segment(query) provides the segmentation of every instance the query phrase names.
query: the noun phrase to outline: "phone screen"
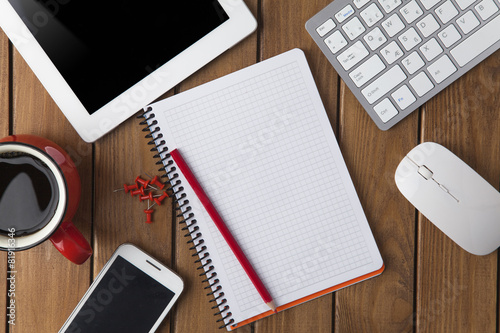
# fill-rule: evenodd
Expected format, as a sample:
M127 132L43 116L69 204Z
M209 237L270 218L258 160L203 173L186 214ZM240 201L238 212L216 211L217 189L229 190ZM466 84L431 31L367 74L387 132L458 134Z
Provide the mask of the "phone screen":
M70 333L93 333L108 332L134 333L149 332L174 296L173 292L139 269L121 256L117 256L97 286L90 295L65 332Z

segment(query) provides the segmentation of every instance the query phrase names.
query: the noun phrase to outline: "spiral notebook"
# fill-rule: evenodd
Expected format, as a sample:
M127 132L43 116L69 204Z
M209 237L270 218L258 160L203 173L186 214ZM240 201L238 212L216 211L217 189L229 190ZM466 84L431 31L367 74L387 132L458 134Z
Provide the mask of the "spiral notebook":
M151 133L151 144L155 144L166 174L185 218L183 222L191 235L192 249L198 252L200 265L205 269L206 280L212 289L210 304L219 304L219 320L229 331L272 313L263 301L182 174L177 169L168 152L177 147L274 299L280 311L379 274L384 269L383 262L351 180L303 52L296 49L151 105L145 109L143 123Z

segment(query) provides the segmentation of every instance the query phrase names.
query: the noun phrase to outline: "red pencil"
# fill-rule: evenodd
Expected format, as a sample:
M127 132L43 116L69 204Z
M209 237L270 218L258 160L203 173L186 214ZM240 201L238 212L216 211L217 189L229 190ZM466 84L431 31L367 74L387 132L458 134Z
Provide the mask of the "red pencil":
M200 185L177 149L174 149L170 154L180 170L185 177L210 216L219 230L241 265L264 301L275 313L276 311L276 307L274 301L248 260L217 211Z

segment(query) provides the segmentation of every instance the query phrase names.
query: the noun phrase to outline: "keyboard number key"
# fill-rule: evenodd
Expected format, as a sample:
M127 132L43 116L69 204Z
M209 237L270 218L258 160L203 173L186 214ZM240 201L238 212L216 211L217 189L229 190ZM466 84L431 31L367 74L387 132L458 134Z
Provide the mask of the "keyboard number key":
M364 46L361 41L358 41L355 43L337 57L337 59L346 71L353 67L369 54L368 50Z
M420 21L417 24L417 26L425 38L429 36L434 32L440 28L439 24L436 20L432 15L433 14L429 14Z
M397 14L393 14L393 15L383 22L382 25L385 30L389 36L390 37L392 37L402 30L404 28L404 24L398 16Z
M427 42L419 48L422 53L427 60L427 61L431 61L441 53L444 52L442 48L436 40L434 37Z
M320 37L324 37L327 33L334 29L336 25L332 19L329 19L319 27L316 30Z
M410 28L405 32L398 37L399 40L405 49L408 51L410 50L421 42L422 40L414 28Z
M400 10L401 13L404 18L408 24L412 23L414 21L423 14L422 10L416 2L415 0L412 0Z
M399 6L403 2L400 0L377 0L386 12L387 13L389 13Z
M458 11L451 1L452 0L448 0L436 9L435 12L436 14L443 24L447 23L452 19L459 13Z
M337 19L339 23L343 22L345 20L354 13L354 10L351 5L348 5L345 7L340 11L336 14L335 13L335 18Z
M326 44L329 48L332 53L335 54L347 45L347 41L346 40L342 35L340 31L335 31L332 35L325 39Z
M484 0L479 3L479 4L475 6L475 8L478 13L483 20L486 20L498 11L498 7L496 5L493 0Z
M364 26L363 26L358 17L356 17L351 20L342 26L342 28L347 35L351 40L353 40L363 33L365 30Z
M386 123L391 119L395 117L398 113L397 109L394 106L388 98L385 98L385 99L375 106L374 105L374 109L377 114L381 120L385 123Z
M452 25L450 25L442 31L438 33L438 36L443 43L445 47L449 47L455 43L459 40L461 36L457 29Z
M446 54L439 59L427 68L428 71L437 83L441 83L442 82L451 75L457 70Z
M403 51L400 48L395 41L394 41L390 43L380 51L383 57L384 57L388 64L392 64L393 63L403 55Z
M373 25L381 19L382 19L383 15L375 3L373 3L361 12L361 16L367 25L369 27L374 26Z
M354 2L355 6L359 9L369 2L371 0L354 0Z
M470 32L476 27L480 24L480 23L476 17L470 9L467 13L466 13L456 21L458 25L465 35L466 34Z
M379 28L378 27L367 33L364 37L364 39L372 51L376 50L378 48L387 41L387 39Z
M415 91L419 97L421 97L431 90L434 86L434 85L424 72L421 72L409 81L410 84Z
M393 93L392 92L391 96L396 102L402 110L406 109L409 105L413 104L416 100L416 98L410 90L407 85L404 85L398 89Z
M403 62L402 63L410 75L413 74L425 65L424 61L422 59L416 51L415 51L401 61Z

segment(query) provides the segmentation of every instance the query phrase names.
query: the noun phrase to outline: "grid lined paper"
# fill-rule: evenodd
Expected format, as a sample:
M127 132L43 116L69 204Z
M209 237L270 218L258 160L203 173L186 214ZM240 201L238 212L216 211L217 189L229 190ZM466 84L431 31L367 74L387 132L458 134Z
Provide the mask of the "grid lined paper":
M161 102L160 126L170 148L178 148L275 300L285 302L306 296L312 291L311 286L332 286L331 282L337 277L373 264L374 258L371 234L351 183L324 110L318 108L318 98L313 81L304 79L304 66L309 72L305 58L287 55L294 60L287 62L273 60L276 64L246 74L232 74L233 79L215 83L183 98L181 93L174 103ZM217 271L235 319L241 320L262 311L262 300L206 212L198 212L196 217L209 247L210 256ZM158 104L153 109L158 116L160 108Z

